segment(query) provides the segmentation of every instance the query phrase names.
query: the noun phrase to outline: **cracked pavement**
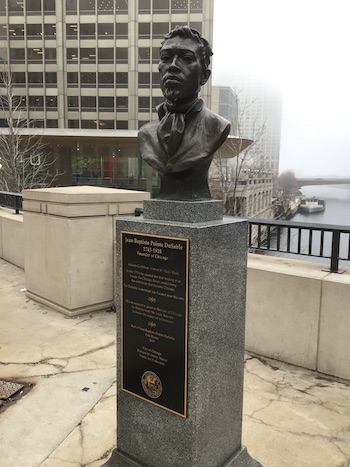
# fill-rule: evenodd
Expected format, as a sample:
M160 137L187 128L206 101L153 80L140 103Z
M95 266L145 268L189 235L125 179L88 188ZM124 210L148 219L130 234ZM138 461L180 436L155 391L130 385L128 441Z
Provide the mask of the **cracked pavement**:
M25 296L24 272L0 258L0 379L34 384L30 391L11 404L7 404L0 409L0 466L13 467L100 467L106 460L115 446L116 408L115 365L116 361L115 326L115 313L102 312L69 318L30 300ZM331 379L311 371L258 356L246 354L243 420L243 442L251 455L266 467L350 467L350 382Z

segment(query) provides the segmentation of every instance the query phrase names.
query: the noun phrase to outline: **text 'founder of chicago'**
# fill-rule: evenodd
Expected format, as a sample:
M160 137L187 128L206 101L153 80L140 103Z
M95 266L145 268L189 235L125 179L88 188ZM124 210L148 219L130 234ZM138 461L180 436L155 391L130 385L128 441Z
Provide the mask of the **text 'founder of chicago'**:
M199 96L200 87L208 81L211 72L208 68L213 53L207 40L203 38L199 32L186 26L182 27L177 27L165 35L161 45L159 66L161 90L166 101L157 107L159 120L149 122L140 129L138 134L141 156L149 165L158 171L161 181L160 192L158 198L162 199L183 200L200 200L211 199L208 183L208 171L216 150L223 144L230 131L230 123L204 106L204 102Z

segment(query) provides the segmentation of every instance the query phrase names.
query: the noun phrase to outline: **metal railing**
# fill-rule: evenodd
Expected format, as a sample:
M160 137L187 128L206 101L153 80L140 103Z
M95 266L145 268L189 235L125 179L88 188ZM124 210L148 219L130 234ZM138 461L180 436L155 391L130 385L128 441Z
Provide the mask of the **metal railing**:
M335 273L344 272L339 269L339 261L350 261L350 226L331 225L308 223L301 223L290 221L280 221L265 219L248 219L249 225L249 245L250 251L262 252L266 251L279 253L328 259L331 262L328 271Z
M17 193L7 192L0 191L0 206L11 208L15 209L16 214L19 214L19 211L22 210L22 195L21 193Z

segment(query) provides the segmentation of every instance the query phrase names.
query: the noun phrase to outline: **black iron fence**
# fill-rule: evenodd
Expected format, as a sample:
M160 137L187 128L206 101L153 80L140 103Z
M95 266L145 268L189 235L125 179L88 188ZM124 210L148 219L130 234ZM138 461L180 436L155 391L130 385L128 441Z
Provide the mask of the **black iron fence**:
M22 210L22 195L21 193L17 193L7 192L0 191L0 206L11 208L15 209L16 214L19 214L19 211Z
M248 219L249 225L249 247L251 251L262 252L278 252L282 254L303 256L326 259L330 261L330 266L328 270L331 272L341 272L339 268L339 261L350 262L350 227L346 226L306 223L299 223L291 221L280 221L265 219Z

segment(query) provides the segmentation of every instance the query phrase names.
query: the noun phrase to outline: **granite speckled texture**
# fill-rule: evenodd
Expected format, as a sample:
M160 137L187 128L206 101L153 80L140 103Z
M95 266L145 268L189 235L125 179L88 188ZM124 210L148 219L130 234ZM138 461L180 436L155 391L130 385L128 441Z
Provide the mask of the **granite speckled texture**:
M223 206L222 201L218 200L200 201L177 201L154 199L144 201L143 211L144 213L144 219L153 219L170 221L191 223L204 222L219 220L223 218Z
M183 418L122 391L118 385L117 422L117 447L106 466L114 467L259 467L259 463L251 459L245 448L241 444L243 385L246 275L247 249L247 223L233 218L223 218L210 222L185 223L179 222L173 217L170 221L140 218L124 218L117 221L117 265L120 265L120 232L125 231L189 239L189 321L188 344L188 405L187 418ZM196 209L204 211L197 216L205 219L205 203ZM120 360L118 359L117 379L120 383ZM116 294L120 294L121 286L119 277ZM118 343L120 337L120 322L117 327Z

